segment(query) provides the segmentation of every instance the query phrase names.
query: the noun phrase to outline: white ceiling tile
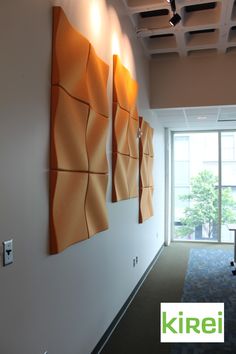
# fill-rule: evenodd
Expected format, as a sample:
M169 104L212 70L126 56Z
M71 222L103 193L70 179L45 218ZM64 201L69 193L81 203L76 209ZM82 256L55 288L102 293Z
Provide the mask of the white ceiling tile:
M214 107L201 107L187 108L165 109L161 109L153 110L158 120L163 126L171 129L184 130L198 130L221 129L236 129L236 121L232 121L232 119L236 119L236 106L218 106ZM197 117L206 117L206 119L197 119ZM217 120L220 118L223 120L221 121Z

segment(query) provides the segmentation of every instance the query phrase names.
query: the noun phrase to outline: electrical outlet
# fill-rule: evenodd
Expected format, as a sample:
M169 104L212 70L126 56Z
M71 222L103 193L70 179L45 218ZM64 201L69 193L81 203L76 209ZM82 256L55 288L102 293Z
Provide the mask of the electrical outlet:
M133 260L133 267L135 267L136 263L135 258Z
M3 266L9 265L9 264L13 263L13 239L6 241L3 242Z
M138 262L138 256L136 256L136 260L135 258L136 261L136 265Z

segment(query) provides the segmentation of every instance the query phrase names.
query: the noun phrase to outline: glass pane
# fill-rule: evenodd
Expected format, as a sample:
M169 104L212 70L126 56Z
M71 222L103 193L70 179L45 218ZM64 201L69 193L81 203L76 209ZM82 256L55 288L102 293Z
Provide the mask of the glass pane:
M221 147L222 169L222 186L221 209L221 238L222 242L234 242L234 232L228 230L227 224L231 224L236 223L236 155L235 151L236 143L236 132L222 132L221 137Z
M175 164L175 172L174 170L175 177L175 181L177 186L185 186L189 184L189 177L190 179L189 170L189 162L187 161L176 161Z
M178 133L174 134L174 239L185 240L218 241L218 197L219 193L218 182L218 133L207 132L201 133Z

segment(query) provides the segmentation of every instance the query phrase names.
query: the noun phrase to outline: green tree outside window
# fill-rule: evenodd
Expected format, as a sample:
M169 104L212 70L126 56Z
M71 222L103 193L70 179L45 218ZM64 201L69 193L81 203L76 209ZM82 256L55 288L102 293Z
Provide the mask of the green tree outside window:
M211 171L204 170L191 179L190 189L190 193L179 197L182 201L189 201L191 205L184 209L184 215L180 220L181 226L178 227L176 231L177 236L190 236L195 230L195 228L201 225L207 234L208 238L212 238L214 229L218 223L218 195L217 178ZM230 187L222 188L221 214L221 220L222 224L232 223L236 223L236 202L234 201L232 191Z

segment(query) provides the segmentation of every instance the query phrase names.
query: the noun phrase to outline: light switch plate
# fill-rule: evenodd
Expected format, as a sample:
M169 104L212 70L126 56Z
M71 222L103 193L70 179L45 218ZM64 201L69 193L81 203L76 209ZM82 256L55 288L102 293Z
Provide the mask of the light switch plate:
M9 264L13 263L13 239L6 241L3 242L3 266L9 265Z

